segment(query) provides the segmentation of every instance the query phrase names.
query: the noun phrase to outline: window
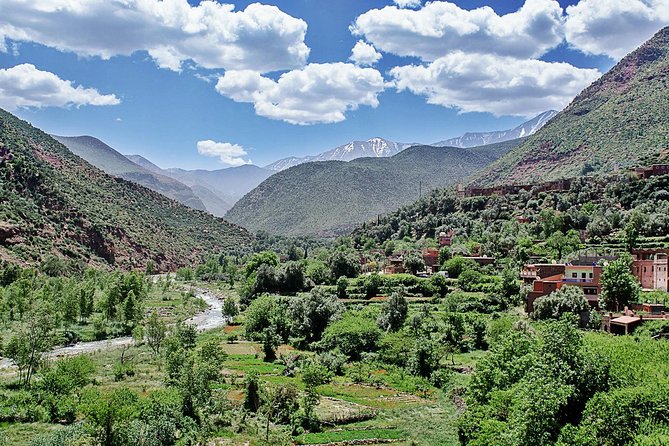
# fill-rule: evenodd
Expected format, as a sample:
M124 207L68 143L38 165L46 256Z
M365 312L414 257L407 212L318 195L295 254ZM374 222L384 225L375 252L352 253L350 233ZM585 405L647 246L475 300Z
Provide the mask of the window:
M584 272L582 273L581 274L581 278L585 279L586 277L586 273Z
M575 273L572 273L572 278L577 278L577 273L573 272Z
M593 277L593 273L589 273L589 278L592 279Z

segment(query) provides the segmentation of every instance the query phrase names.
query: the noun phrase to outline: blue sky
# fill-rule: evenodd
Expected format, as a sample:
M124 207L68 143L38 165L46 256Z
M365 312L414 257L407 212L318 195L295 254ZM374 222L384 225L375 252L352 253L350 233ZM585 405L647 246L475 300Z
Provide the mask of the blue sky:
M63 135L94 135L123 153L144 155L162 167L219 168L250 161L261 166L284 157L315 154L353 140L379 136L401 142L432 142L472 131L507 129L548 108L559 108L624 55L669 22L669 0L528 0L435 2L364 0L296 0L255 2L239 1L227 9L211 2L168 0L37 0L27 5L18 0L0 0L0 105L48 132ZM358 41L361 51L356 59L349 59Z

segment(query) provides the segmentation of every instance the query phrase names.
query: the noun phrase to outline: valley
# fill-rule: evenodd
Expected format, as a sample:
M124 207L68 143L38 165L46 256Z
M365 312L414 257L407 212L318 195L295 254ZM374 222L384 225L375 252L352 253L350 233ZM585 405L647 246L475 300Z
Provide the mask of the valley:
M307 11L309 21L284 13L279 5L164 2L53 2L36 8L29 2L5 2L0 25L0 60L32 56L45 64L0 68L0 364L0 446L434 446L652 446L669 444L669 27L658 29L665 16L645 22L612 2L605 5L621 34L635 17L634 32L613 40L607 17L588 0L566 5L553 0L527 1L519 10L503 13L492 5L469 10L450 2L386 2L378 8L345 2L329 7L294 1L290 14ZM318 28L334 19L347 35L332 34L318 47ZM68 80L42 69L77 66ZM635 49L623 46L650 29L655 33ZM205 161L185 152L167 152L189 143ZM152 153L139 134L151 136L162 151ZM356 139L381 128L393 137ZM179 162L208 169L163 168ZM434 140L454 136L428 145L393 140ZM102 141L126 141L129 148L113 147ZM311 156L306 147L334 147ZM329 60L325 47L347 56ZM82 108L105 108L81 117ZM645 14L664 12L659 2Z

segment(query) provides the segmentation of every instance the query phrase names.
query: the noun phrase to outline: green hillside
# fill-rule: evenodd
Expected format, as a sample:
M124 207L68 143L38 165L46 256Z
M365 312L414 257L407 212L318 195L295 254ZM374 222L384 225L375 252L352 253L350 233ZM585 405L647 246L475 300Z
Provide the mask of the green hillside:
M474 177L472 182L482 185L534 182L580 175L586 172L604 172L658 161L669 147L669 26L660 31L650 40L620 61L617 65L577 96L570 105L522 144Z
M141 267L152 259L161 270L171 269L199 258L201 253L242 248L248 245L252 238L247 231L204 212L191 209L134 183L110 176L81 159L51 137L5 111L0 110L0 259L24 263L37 263L51 256L55 256L91 264L111 264L122 268Z
M170 177L153 172L135 163L100 140L90 136L67 137L52 135L55 139L64 145L74 153L98 168L113 176L118 176L129 181L135 182L175 200L194 209L207 210L204 204L189 187Z
M335 235L346 231L356 224L394 210L417 199L420 193L425 193L436 188L454 184L488 164L518 144L518 140L470 149L446 147L415 146L389 158L361 158L349 162L333 161L305 163L275 174L245 196L226 214L226 218L252 230L285 235Z

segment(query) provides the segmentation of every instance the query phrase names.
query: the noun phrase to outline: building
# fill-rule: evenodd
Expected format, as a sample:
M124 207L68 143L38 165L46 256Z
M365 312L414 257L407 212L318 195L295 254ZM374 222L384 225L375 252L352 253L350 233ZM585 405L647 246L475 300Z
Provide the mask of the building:
M546 278L552 276L564 274L565 270L565 264L545 263L538 263L536 264L529 264L524 266L520 273L520 277L523 282L527 284L531 284L536 280Z
M640 179L645 179L654 176L664 175L669 174L669 164L656 164L649 167L634 168L634 174Z
M404 267L404 259L402 255L392 255L388 257L388 260L384 270L385 274L401 274L405 272Z
M437 272L440 268L439 261L439 250L434 248L426 248L422 250L422 257L426 267L426 272L429 274L433 274Z
M537 278L533 283L533 288L528 294L526 309L528 313L533 311L534 301L540 297L548 295L560 289L564 286L576 286L582 288L586 299L593 308L598 308L599 296L601 293L601 287L600 278L603 267L594 264L590 265L580 265L566 264L562 265L564 272L550 276ZM559 265L553 265L556 269Z
M438 239L439 245L440 247L451 246L454 235L454 232L451 228L449 231L445 232L440 232Z
M494 257L482 256L464 256L465 259L469 259L473 260L480 266L492 265L495 264L496 260Z
M633 250L633 258L632 273L637 279L643 289L669 291L668 287L669 281L668 262L669 250L640 250Z

